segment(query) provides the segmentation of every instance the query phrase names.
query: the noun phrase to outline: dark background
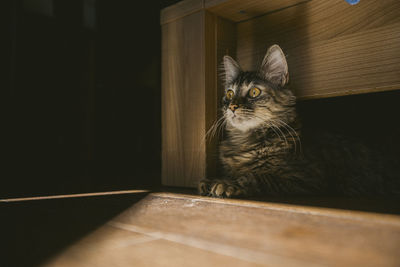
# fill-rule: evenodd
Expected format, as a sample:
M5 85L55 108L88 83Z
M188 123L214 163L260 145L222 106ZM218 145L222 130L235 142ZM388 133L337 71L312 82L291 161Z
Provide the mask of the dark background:
M2 119L1 126L2 138L1 147L2 161L0 173L0 198L18 196L142 188L160 185L160 150L161 146L160 123L160 62L161 52L160 9L178 1L175 0L143 1L117 0L7 0L2 2L2 8L5 13L2 17L2 64L5 70L1 85Z

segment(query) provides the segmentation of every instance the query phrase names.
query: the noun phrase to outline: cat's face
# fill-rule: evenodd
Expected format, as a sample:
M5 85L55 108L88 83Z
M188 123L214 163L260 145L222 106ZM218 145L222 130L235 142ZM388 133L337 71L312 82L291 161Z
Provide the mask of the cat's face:
M223 113L228 125L243 132L259 127L278 126L288 122L293 117L294 110L295 98L290 90L282 88L288 83L288 70L285 57L279 46L275 45L270 47L258 72L243 72L235 61L228 56L224 56L225 92L223 99Z

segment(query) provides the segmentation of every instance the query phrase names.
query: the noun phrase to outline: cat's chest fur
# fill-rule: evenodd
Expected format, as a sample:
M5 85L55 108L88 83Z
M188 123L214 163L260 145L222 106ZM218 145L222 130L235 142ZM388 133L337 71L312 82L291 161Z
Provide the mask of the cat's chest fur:
M282 162L277 162L278 158L280 161L292 148L290 143L282 139L274 132L270 130L262 130L257 132L243 133L239 131L230 130L226 139L222 141L219 148L220 152L220 160L226 172L233 177L256 172L266 172L275 168Z

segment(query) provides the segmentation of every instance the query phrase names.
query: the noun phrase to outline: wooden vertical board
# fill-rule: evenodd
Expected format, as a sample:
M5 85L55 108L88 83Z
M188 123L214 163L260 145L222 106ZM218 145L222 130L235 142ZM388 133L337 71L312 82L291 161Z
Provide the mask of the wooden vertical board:
M217 85L216 54L216 25L217 17L203 10L166 24L162 25L162 156L162 185L196 187L199 179L206 177L206 171L212 176L215 172L215 161L207 159L206 154L215 154L216 142L206 142L205 137L206 129L210 128L217 117L217 96L216 89Z
M291 80L291 84L299 98L306 99L389 90L400 89L400 24L400 2L395 0L379 1L365 0L354 6L348 5L345 1L336 0L332 1L310 1L286 9L237 24L238 44L237 56L240 63L245 69L256 69L262 59L267 47L275 43L280 44L287 56Z
M223 90L218 82L217 69L224 54L230 54L234 57L236 40L235 35L236 28L233 23L218 17L206 11L201 11L166 24L162 25L163 41L162 84L163 88L162 103L162 134L163 138L162 157L162 181L164 185L195 187L198 180L206 176L215 176L217 165L217 138L206 139L205 135L218 118L219 101Z
M162 25L162 147L162 185L177 186L195 186L193 182L205 176L205 144L202 140L205 132L205 102L204 55L204 11L199 11L175 21Z

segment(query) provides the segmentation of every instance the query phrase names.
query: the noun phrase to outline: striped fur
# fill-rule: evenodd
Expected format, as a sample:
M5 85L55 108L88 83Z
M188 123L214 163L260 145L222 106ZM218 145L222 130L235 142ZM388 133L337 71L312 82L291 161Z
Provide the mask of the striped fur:
M230 57L224 57L225 79L226 92L230 90L234 92L234 96L228 99L226 94L223 99L223 122L215 126L225 127L226 137L219 145L220 161L224 170L224 178L214 179L203 179L199 184L199 194L219 197L250 196L260 194L274 195L279 194L319 194L336 193L351 195L386 193L388 187L393 189L393 179L389 178L378 157L356 140L348 140L339 136L323 133L301 131L301 125L296 113L295 105L296 101L292 92L287 88L288 76L287 64L283 53L279 46L274 45L268 51L259 70L255 72L245 72L241 70L239 65ZM261 90L260 95L254 98L249 95L249 90L255 87ZM398 179L395 185L399 186Z

